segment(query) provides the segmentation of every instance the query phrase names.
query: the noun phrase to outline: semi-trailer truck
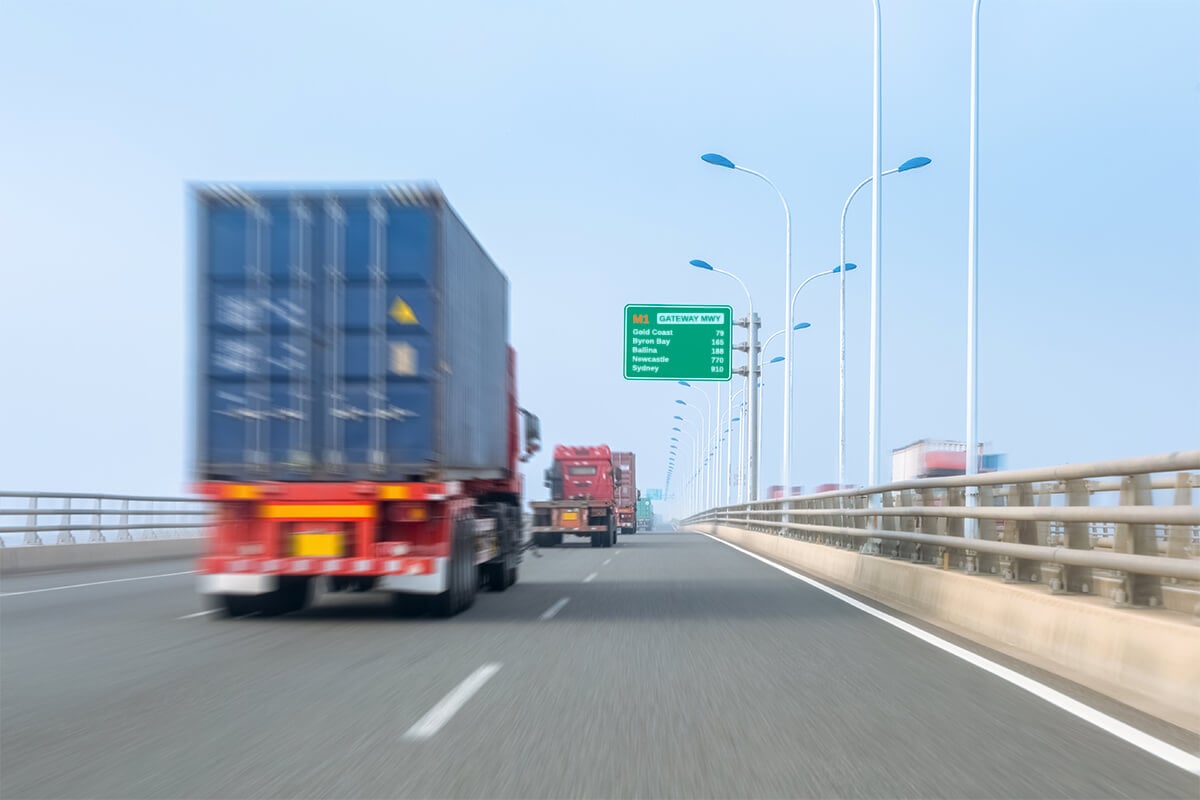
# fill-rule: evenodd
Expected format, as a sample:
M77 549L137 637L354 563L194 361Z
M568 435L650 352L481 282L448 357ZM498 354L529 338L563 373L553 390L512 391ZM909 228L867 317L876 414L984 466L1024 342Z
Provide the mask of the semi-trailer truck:
M389 591L397 611L451 616L471 605L481 585L501 592L517 581L522 554L522 484L518 466L541 447L538 420L517 404L516 353L509 344L508 282L435 186L267 186L193 185L197 341L195 471L198 490L216 509L198 566L200 590L228 615L288 613L309 604L316 581L325 580L329 591Z
M615 486L616 498L617 528L619 534L632 534L637 532L636 515L636 504L639 495L636 486L636 455L631 452L613 452L613 464L619 471L621 481Z
M615 543L618 533L616 506L616 489L624 480L620 468L615 465L612 452L607 445L591 446L574 446L558 445L554 448L552 465L545 472L545 486L550 489L550 500L530 502L533 517L531 531L536 545L546 547L562 544L565 536L590 537L591 547L610 547Z

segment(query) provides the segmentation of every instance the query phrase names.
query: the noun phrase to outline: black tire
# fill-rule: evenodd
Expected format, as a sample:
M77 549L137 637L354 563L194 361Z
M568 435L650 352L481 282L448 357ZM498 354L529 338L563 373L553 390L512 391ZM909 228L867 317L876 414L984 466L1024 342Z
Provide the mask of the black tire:
M594 533L591 536L591 547L596 548L602 547L608 534Z
M256 606L257 596L224 594L218 596L218 607L224 616L230 618L245 616L258 610Z
M553 534L552 542L555 546L563 544L563 534L559 534Z
M428 611L428 598L423 595L400 593L391 593L391 608L394 615L400 618L410 618L422 616Z
M512 556L486 565L486 578L490 591L497 592L502 592L515 583L516 567L508 564L516 559Z
M444 618L451 617L473 605L478 587L478 572L474 563L474 549L464 522L460 520L455 523L451 560L448 570L449 585L446 591L430 598L430 610L434 616Z
M301 611L311 603L312 595L312 580L307 577L288 576L280 579L280 586L276 593L278 599L279 613L283 614Z
M516 564L507 569L507 577L508 585L511 586L515 585L519 579L519 568Z

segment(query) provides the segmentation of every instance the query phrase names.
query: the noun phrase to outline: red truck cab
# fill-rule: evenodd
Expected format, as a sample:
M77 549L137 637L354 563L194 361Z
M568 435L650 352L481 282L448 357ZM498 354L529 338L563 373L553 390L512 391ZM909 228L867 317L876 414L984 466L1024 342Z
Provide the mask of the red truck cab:
M532 502L533 522L531 529L536 544L546 547L562 544L564 536L570 535L590 538L593 547L609 547L615 543L618 531L616 508L618 486L621 480L620 470L614 466L613 455L608 445L590 446L556 445L552 466L546 471L545 484L551 491L551 500Z

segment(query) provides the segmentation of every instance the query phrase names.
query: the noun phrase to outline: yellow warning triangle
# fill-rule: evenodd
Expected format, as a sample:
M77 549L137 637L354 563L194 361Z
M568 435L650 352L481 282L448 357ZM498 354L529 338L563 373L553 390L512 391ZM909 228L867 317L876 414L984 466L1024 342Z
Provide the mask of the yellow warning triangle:
M415 324L419 324L418 319L409 305L398 296L390 308L390 316L398 323L402 325Z

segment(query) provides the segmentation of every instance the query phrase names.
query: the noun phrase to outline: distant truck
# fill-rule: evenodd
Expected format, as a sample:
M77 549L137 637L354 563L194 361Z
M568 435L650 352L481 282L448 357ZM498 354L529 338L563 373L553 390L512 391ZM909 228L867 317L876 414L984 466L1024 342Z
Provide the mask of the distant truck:
M652 531L654 528L654 517L653 504L650 499L639 498L637 502L636 525L638 531Z
M613 452L613 464L619 471L621 480L616 487L617 511L617 525L619 534L632 534L637 532L636 504L640 494L636 488L636 455L631 452Z
M964 475L966 464L966 443L956 441L923 439L892 452L891 480L895 482L917 479ZM1004 454L986 454L980 444L978 458L978 469L979 473L994 472L1003 468Z
M531 529L535 544L544 548L562 544L565 536L590 537L591 547L611 547L616 541L619 529L617 518L617 487L625 481L620 469L615 465L612 452L607 445L591 446L577 446L557 445L554 450L552 466L545 472L545 485L551 490L551 500L530 502L533 518Z
M518 407L515 351L509 346L509 283L435 187L399 185L245 187L224 184L193 187L197 340L196 489L216 507L198 566L200 590L228 615L291 613L310 603L314 582L324 580L331 591L383 590L399 612L451 616L471 606L481 585L500 592L516 582L522 555L522 480L517 466L540 448L537 417Z

